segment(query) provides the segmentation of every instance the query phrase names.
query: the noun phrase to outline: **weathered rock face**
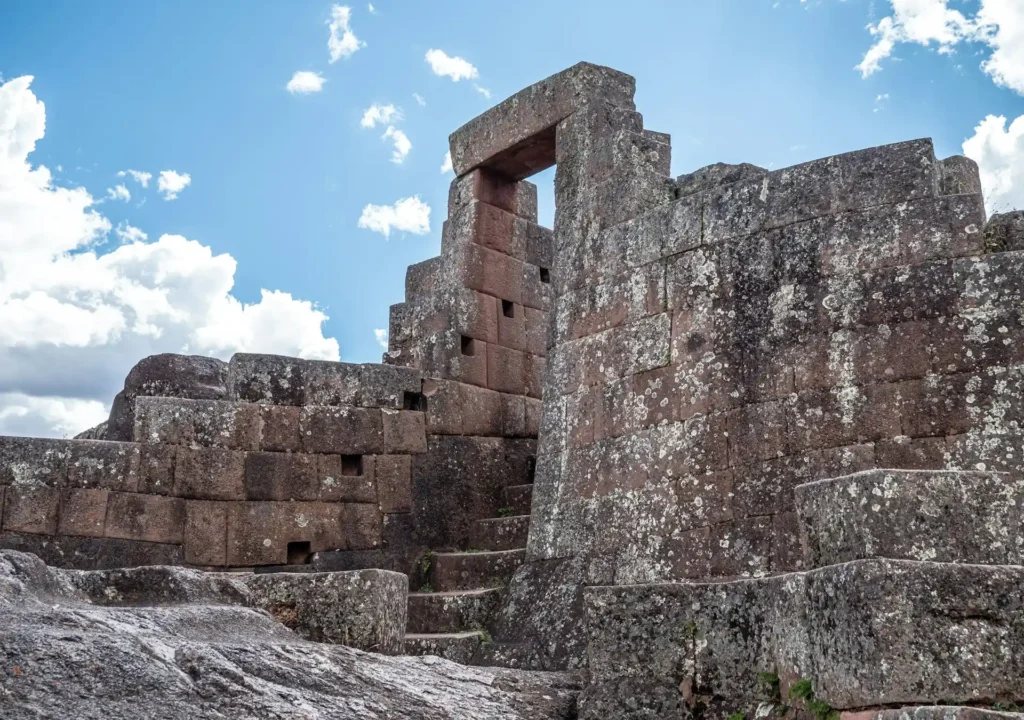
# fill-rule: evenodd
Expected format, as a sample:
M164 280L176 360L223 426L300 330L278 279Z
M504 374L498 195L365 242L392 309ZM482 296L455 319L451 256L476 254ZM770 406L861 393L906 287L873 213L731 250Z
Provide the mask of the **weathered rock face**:
M234 581L182 569L161 569L164 581L139 583L129 605L118 605L117 594L101 590L112 575L92 572L82 588L83 573L46 568L37 558L18 553L0 552L0 645L4 666L0 678L0 715L6 719L65 718L124 720L148 717L167 719L234 718L245 720L310 717L346 719L420 718L425 719L574 718L576 683L564 675L462 667L437 658L396 658L303 640L262 611L221 603L245 590ZM146 595L147 585L176 589Z

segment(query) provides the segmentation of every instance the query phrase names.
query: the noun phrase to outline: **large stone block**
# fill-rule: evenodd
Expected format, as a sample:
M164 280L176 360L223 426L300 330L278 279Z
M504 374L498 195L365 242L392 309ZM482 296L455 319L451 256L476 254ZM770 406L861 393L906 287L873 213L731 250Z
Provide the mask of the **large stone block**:
M346 407L307 406L302 409L300 416L300 432L304 452L319 453L351 454L355 455L384 453L386 445L381 411L377 409Z
M632 109L636 81L631 77L608 68L585 63L580 63L523 90L466 124L449 137L455 175L461 176L478 166L485 165L512 179L522 179L555 163L554 126L582 106L592 102L606 102Z
M359 456L321 455L318 458L318 478L319 492L317 498L322 502L369 503L375 502L377 495L376 477L378 456L367 455Z
M60 487L65 484L67 476L67 464L70 453L69 441L48 439L0 436L0 485L14 484L47 487Z
M191 448L181 447L177 450L174 472L174 495L181 498L211 500L241 500L245 498L245 452L215 448Z
M398 655L404 652L408 582L404 575L384 570L363 570L355 572L303 573L273 573L252 575L244 581L250 592L249 602L254 606L266 610L279 621L303 637L316 642L339 644L381 654Z
M537 222L537 187L531 182L511 182L505 177L486 168L480 168L453 180L449 190L448 208L449 216L468 206L474 201L480 201L496 207L531 222ZM407 281L407 296L409 286Z
M10 532L49 535L55 534L57 530L60 496L61 490L57 487L23 484L14 484L7 487L4 500L3 530Z
M185 501L179 498L128 493L110 492L107 504L105 537L169 544L179 544L183 542L185 522Z
M182 546L178 544L165 544L105 537L57 536L11 532L0 532L0 547L36 555L49 566L87 570L118 568L152 565L181 566L184 562Z
M864 472L798 486L795 491L796 502L810 563L814 568L874 557L960 563L1007 565L1022 565L1021 508L1024 503L1024 482L1016 474L896 470L871 470Z
M318 499L320 493L319 456L297 453L252 452L245 454L245 473L244 478L245 500L305 501L313 501Z
M61 495L57 532L62 535L71 535L83 537L103 537L105 530L109 490L92 488L93 489L71 488L63 491Z
M226 502L190 500L185 503L184 561L188 564L202 566L223 566L227 564L226 544L227 540L227 517L230 504Z
M394 454L411 454L427 452L425 413L421 411L405 410L382 410L382 417L385 453Z
M135 492L138 488L140 472L140 446L134 443L103 441L82 441L68 442L69 452L67 486L78 488L98 488L126 492Z
M311 553L329 550L345 549L347 545L346 537L350 531L343 519L344 509L349 506L336 503L272 502L239 502L229 504L227 523L227 565L234 566L300 564L307 563Z

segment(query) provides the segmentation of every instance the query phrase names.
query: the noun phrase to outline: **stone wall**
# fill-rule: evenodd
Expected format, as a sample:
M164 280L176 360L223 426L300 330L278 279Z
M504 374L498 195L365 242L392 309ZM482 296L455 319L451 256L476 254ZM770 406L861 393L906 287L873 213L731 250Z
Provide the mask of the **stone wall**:
M0 438L0 546L34 552L51 564L87 568L156 564L183 564L207 567L242 567L305 564L316 552L381 550L407 523L412 509L412 457L427 451L425 414L419 409L422 378L415 370L383 366L304 361L280 357L238 354L226 365L224 400L138 395L133 398L133 441Z

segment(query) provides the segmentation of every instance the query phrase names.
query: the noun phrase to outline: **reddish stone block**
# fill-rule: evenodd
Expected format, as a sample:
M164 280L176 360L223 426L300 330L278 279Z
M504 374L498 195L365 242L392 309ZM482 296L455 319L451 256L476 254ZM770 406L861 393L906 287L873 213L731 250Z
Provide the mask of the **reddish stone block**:
M227 525L227 564L231 566L244 566L285 564L288 560L290 544L295 543L308 553L345 549L347 530L343 521L343 509L350 506L336 503L276 502L243 502L229 504Z
M947 445L946 437L911 438L904 435L888 440L881 440L875 444L875 452L876 466L880 468L923 470L942 469L946 467Z
M530 437L537 437L539 433L540 420L542 413L542 401L528 397L525 400L526 435Z
M481 436L500 436L502 432L502 396L498 392L464 384L459 386L461 400L462 420L462 433L466 435Z
M134 442L186 446L193 444L194 439L194 427L192 415L194 406L179 398L141 396L136 398L133 431Z
M212 500L241 500L245 498L245 452L213 448L191 448L179 447L176 456L174 478L174 495L182 498Z
M307 406L300 409L300 430L304 452L313 453L358 454L375 454L383 452L385 448L384 430L381 410L364 408Z
M244 483L245 499L250 500L310 501L318 499L320 488L319 477L318 456L295 453L251 452L245 454L244 465Z
M526 262L523 263L522 302L524 306L541 311L548 311L551 306L552 293L551 276L548 268Z
M494 297L472 290L463 290L459 293L455 312L449 327L462 335L489 343L499 342L499 317L501 301ZM447 326L439 329L450 329Z
M128 442L117 442L76 440L69 442L69 452L67 482L69 487L82 488L99 488L127 492L135 492L138 488L138 483L140 452L139 445Z
M75 488L63 490L60 505L60 517L57 532L62 535L70 535L86 537L104 537L109 490L103 489L85 489Z
M598 408L602 386L586 386L564 397L565 407L564 428L566 435L566 442L571 446L579 446L592 444L596 437L596 427L599 421ZM606 437L602 433L601 438Z
M525 256L525 235L515 233L515 217L509 212L488 203L475 202L469 211L474 213L475 217L473 232L473 242L512 257L523 260Z
M358 456L322 455L318 456L318 481L319 491L317 499L322 502L355 502L362 503L375 502L377 497L376 474L377 456L370 455Z
M175 467L178 448L174 445L142 444L140 448L138 479L138 492L145 494L158 495L171 495L174 491L174 485Z
M811 480L818 480L838 477L878 467L875 455L875 446L871 444L862 444L843 447L831 448L810 452L808 456Z
M713 525L733 519L733 492L734 476L732 470L723 470L704 474L688 475L677 480L676 496L678 505L676 519L682 528L689 529Z
M501 394L501 434L505 437L528 437L526 426L526 399L524 396Z
M4 506L3 527L5 531L47 535L55 535L57 528L60 490L55 487L24 485L11 485L6 489Z
M377 457L377 502L382 513L403 513L412 511L411 480L411 458L407 455L388 455Z
M497 310L498 344L504 347L522 351L527 350L526 331L526 316L524 308L521 304L506 300L499 300Z
M518 303L522 303L522 291L523 263L519 260L499 252L474 244L465 248L461 254L459 271L465 287L502 299Z
M525 392L528 397L539 399L542 397L543 387L546 365L546 358L530 354L526 354L524 358L525 388Z
M185 501L179 498L126 493L110 492L107 505L105 536L109 537L158 543L181 544L183 540L185 517Z
M184 559L187 564L201 566L227 566L227 523L229 503L223 502L190 500L185 503Z
M971 374L946 376L931 376L925 379L908 381L894 385L896 402L902 425L902 432L891 433L887 437L894 437L901 434L916 438L955 435L966 432L974 426L975 420L969 405L977 408L984 394L973 389L968 391ZM968 403L968 395L972 395L972 401Z
M792 511L795 505L794 488L811 480L810 463L806 458L798 456L790 456L734 467L733 500L732 504L735 517L744 517Z
M727 421L731 463L742 465L787 455L788 445L786 411L784 404L778 400L769 402L747 405L727 413Z
M710 534L712 553L709 575L723 577L746 577L763 575L770 571L773 533L771 516L760 516L737 520L712 526Z
M427 449L425 422L425 413L417 411L407 411L383 410L382 414L385 452L392 454L406 454L425 453Z
M805 555L802 545L798 520L796 512L784 512L772 516L772 532L770 570L774 572L794 572L803 569Z
M346 547L351 550L368 549L380 547L382 535L382 516L377 506L372 504L359 504L351 503L343 506L341 521L344 528L344 534L347 542Z
M681 532L668 539L666 546L672 568L672 576L679 578L691 580L703 579L709 577L712 554L711 527L702 527L695 529Z
M259 405L262 422L262 429L260 441L260 448L266 451L283 452L298 452L301 447L301 439L299 429L299 422L300 412L299 407L274 405Z
M461 388L464 384L453 381L429 379L423 381L422 390L427 402L426 417L426 432L430 435L457 435L462 434L463 423L462 398Z
M537 199L536 186L531 183L510 181L500 174L485 168L478 168L453 180L450 187L448 205L450 215L470 205L474 200L478 200L528 220L536 221L537 211Z
M611 381L595 387L595 414L594 439L598 440L623 436L638 429L639 403L634 393L631 378Z
M526 394L526 363L524 353L519 351L495 345L488 345L487 350L487 387L502 392L521 395Z
M544 357L547 352L547 336L548 312L530 307L524 307L525 321L525 350L534 355Z

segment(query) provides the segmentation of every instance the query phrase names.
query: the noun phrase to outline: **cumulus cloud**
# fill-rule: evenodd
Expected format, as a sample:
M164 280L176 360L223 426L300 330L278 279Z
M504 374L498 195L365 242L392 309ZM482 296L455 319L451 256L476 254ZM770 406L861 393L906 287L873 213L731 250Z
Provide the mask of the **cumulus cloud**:
M307 71L296 71L287 84L286 89L289 93L296 94L307 94L320 92L326 80L318 73Z
M430 207L417 196L397 200L393 205L382 205L366 204L358 221L358 227L373 231L389 237L392 229L419 235L425 234L430 231Z
M856 67L865 78L882 69L882 62L891 56L898 44L908 43L937 48L940 53L952 53L960 43L980 43L988 46L992 53L981 63L982 69L998 84L1024 94L1024 4L1017 0L982 0L976 14L970 17L949 6L949 0L891 0L892 14L867 27L876 40Z
M465 79L475 79L479 77L478 69L461 57L451 57L441 50L437 49L429 49L425 56L426 62L430 65L432 72L436 75L450 78L455 82Z
M324 311L287 293L265 290L257 303L244 303L232 295L236 265L234 258L179 235L164 234L151 243L140 229L122 223L115 232L122 243L110 250L102 243L112 231L111 222L96 210L97 202L86 189L58 187L46 166L30 164L30 156L45 130L45 107L29 88L33 78L25 76L0 84L0 433L61 436L74 434L102 420L128 369L144 356L160 352L184 352L227 357L241 349L337 360L338 343L323 336Z
M453 165L452 160L451 153L449 150L445 155L440 171L442 174L450 172L453 172Z
M388 329L377 328L373 330L375 338L378 343L384 350L388 350L388 345L389 333Z
M152 178L152 173L143 171L129 169L120 171L116 174L120 177L130 176L139 184L144 188L147 188L149 182Z
M362 128L373 128L378 124L388 124L400 120L402 117L401 111L392 104L382 105L374 103L364 113L360 123Z
M987 206L990 212L1002 212L1013 209L1024 209L1024 116L1019 117L1007 126L1007 117L989 115L977 126L973 135L963 143L963 153L978 163Z
M397 129L393 126L389 126L381 138L392 142L393 148L391 162L398 164L402 164L412 148L411 142L402 130Z
M164 200L169 201L176 199L180 192L191 183L191 176L187 173L178 173L172 170L164 170L160 172L158 179L158 191L164 194Z
M107 188L107 195L108 199L119 200L126 202L131 201L131 194L124 184L119 184L112 188Z
M351 10L348 6L334 5L331 10L331 17L328 22L329 28L328 46L331 63L335 63L340 59L349 57L366 44L358 39L350 27L351 15Z

